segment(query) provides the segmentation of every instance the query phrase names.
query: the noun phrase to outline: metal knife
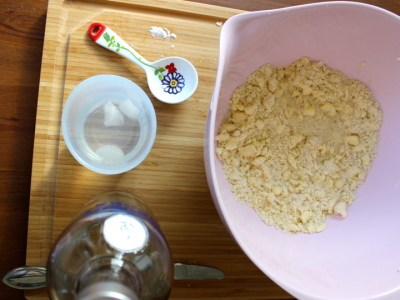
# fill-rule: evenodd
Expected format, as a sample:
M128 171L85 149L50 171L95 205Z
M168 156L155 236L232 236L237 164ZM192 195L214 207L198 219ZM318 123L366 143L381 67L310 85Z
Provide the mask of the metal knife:
M13 288L26 290L42 288L46 286L46 267L30 266L25 266L19 268L13 269L4 276L3 281L5 284ZM224 279L224 273L216 268L191 264L174 263L174 280L191 280L214 279Z

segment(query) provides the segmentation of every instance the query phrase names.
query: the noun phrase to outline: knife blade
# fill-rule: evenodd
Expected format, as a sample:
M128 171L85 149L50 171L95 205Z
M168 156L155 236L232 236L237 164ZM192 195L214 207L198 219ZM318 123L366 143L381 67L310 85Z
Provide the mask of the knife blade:
M26 266L18 268L9 271L3 278L3 282L7 285L13 288L25 290L42 288L46 286L46 268L38 266ZM192 264L174 263L174 280L193 280L216 279L224 279L224 273L216 268Z
M216 268L198 265L175 263L174 266L174 280L191 280L212 279L224 279L224 273Z

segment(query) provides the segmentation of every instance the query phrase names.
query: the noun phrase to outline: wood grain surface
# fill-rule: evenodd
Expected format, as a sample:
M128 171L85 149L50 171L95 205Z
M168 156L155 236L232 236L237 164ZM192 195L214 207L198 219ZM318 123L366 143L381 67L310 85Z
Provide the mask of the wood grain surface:
M35 253L32 249L45 249L77 209L89 198L101 191L89 184L94 175L80 167L70 156L61 141L60 149L44 148L45 155L33 157L35 132L43 132L52 128L58 131L56 119L44 118L44 113L53 117L58 104L42 112L42 118L36 119L40 77L46 66L41 67L48 2L43 0L20 0L8 1L0 0L0 31L2 38L0 45L0 57L2 69L0 77L0 89L2 97L0 113L0 181L1 193L0 224L0 276L11 269L26 264L27 230L30 199L48 201L50 206L37 206L40 212L31 211L31 215L47 218L55 211L59 221L54 223L54 228L30 228L30 249L28 253L28 264L44 263L45 251ZM130 189L144 198L157 210L166 209L164 214L158 213L159 220L170 241L174 255L179 261L209 264L223 269L227 275L227 281L183 281L175 283L171 299L293 299L289 295L260 272L245 256L227 233L210 202L210 197L206 189L202 158L198 151L202 141L198 130L190 131L190 117L200 123L205 121L209 100L198 96L197 101L184 103L183 107L175 108L153 102L160 117L162 131L149 164L140 167L146 176L140 178L133 173L108 178L95 176L101 183L103 191L115 186ZM221 6L248 11L270 9L312 2L296 0L255 0L251 1L233 0L199 0L194 2ZM66 83L65 90L55 90L62 95L67 94L78 81L93 72L87 67L82 74L78 65L68 64L74 56L66 55L64 64L58 63L54 72L56 81L63 76ZM203 86L199 92L202 96L212 91L212 78L216 65L214 48L204 57L204 49L195 59L196 67L201 68ZM163 173L163 181L172 175L174 168L183 167L181 182L191 182L187 185L173 181L166 185L168 189L163 193L155 188L157 174L152 174L154 163ZM49 166L45 173L56 178L67 178L67 184L61 180L49 185L32 176L32 161L39 162L33 169L39 170L43 166ZM0 283L0 299L24 299L24 293L10 288ZM375 0L366 2L400 14L400 0L392 1ZM83 22L70 27L67 23L59 35L70 33L82 34L87 23ZM211 30L216 30L215 23L225 9L213 8L207 14L215 16L207 20ZM97 49L97 60L102 56L110 57L110 64L101 65L106 70L120 64L121 60ZM68 55L78 47L88 47L88 40L74 41L68 45ZM177 116L176 123L189 129L183 132L168 124L171 112ZM185 146L188 152L182 161L173 160L174 151L178 151ZM113 17L113 12L104 12L102 18L121 26L121 19ZM52 193L58 196L55 202L42 197L44 194L31 194L31 190ZM63 168L50 168L53 155L57 154L63 163ZM133 73L131 67L126 64L118 71L121 76ZM28 293L31 299L44 297L45 293L41 290ZM165 46L147 44L147 50L162 48L167 53ZM47 22L66 17L62 14L50 16ZM211 34L207 42L216 47L218 42ZM31 224L46 224L47 219L31 220ZM43 239L40 234L49 229L49 240ZM80 2L69 1L70 9L74 10ZM72 201L68 209L63 210L63 201ZM174 140L167 137L182 135L182 140ZM179 222L185 224L178 233L176 227ZM44 47L56 48L60 45L50 43ZM202 207L201 211L191 211L190 207ZM48 136L55 136L56 132L47 131ZM118 1L100 1L96 3L113 3ZM41 86L42 93L50 87ZM39 143L34 147L49 147ZM155 24L143 23L144 28ZM203 18L197 18L198 22L204 24ZM141 86L147 89L142 77ZM170 158L169 163L165 163L164 157ZM74 191L77 182L81 188ZM166 155L165 146L171 151ZM40 159L49 160L48 164ZM124 31L129 33L133 28ZM153 59L157 54L153 51Z

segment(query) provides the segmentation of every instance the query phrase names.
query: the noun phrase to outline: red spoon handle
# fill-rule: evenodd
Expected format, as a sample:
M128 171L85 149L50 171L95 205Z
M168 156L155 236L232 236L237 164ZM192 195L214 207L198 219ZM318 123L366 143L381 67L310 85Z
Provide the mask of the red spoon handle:
M88 34L91 39L96 42L98 39L103 34L106 29L106 25L99 23L94 23L90 25L88 29Z

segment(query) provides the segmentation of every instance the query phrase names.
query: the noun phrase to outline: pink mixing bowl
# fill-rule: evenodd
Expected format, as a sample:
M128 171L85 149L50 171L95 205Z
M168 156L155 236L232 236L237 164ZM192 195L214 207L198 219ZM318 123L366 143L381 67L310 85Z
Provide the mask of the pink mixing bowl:
M225 224L242 249L263 272L292 295L300 299L333 299L337 300L400 299L400 71L400 18L395 14L374 6L352 2L325 2L280 9L246 13L231 18L222 26L219 68L207 123L205 151L205 161L209 186L216 206ZM349 77L363 82L371 89L383 112L383 123L380 133L381 137L378 153L364 184L357 190L357 199L349 208L347 218L331 217L327 222L327 229L321 233L288 235L263 223L253 209L235 201L228 183L225 179L220 161L215 153L216 144L215 137L227 113L230 99L235 88L246 80L248 75L267 62L278 67L288 64L304 56L317 60L322 60L329 66L342 72Z

